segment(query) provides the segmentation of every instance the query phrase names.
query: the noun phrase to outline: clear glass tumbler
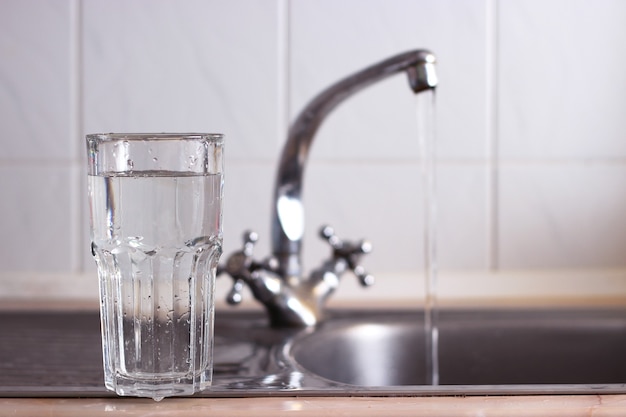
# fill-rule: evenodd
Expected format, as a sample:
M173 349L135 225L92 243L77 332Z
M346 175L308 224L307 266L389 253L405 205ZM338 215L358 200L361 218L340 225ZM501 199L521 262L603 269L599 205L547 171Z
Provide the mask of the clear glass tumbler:
M90 215L92 251L98 268L105 386L119 395L150 397L159 400L166 396L191 395L210 386L212 378L214 300L213 296L216 268L222 249L223 137L219 134L162 134L87 134Z

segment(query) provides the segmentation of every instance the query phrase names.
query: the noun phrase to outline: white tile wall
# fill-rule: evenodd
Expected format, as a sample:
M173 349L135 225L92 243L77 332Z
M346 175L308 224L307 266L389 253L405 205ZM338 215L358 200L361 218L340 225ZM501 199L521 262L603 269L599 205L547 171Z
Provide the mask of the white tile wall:
M626 165L602 163L539 163L534 164L506 165L501 172L501 219L500 258L502 268L541 268L546 269L563 267L576 268L614 268L623 267L626 260L626 183Z
M229 138L229 157L237 159L266 159L275 157L282 130L277 125L277 113L281 105L278 84L281 73L278 44L280 31L278 3L259 0L213 1L186 0L181 2L142 0L130 2L123 0L104 1L85 0L82 7L83 35L84 131L216 131L225 133Z
M626 104L626 78L624 74L626 43L624 24L626 20L626 3L620 0L530 0L520 1L502 1L500 5L499 70L498 74L500 147L502 158L564 159L584 160L593 158L612 159L626 157L626 119L623 115Z
M626 3L620 0L218 0L135 0L4 0L0 2L0 274L0 297L37 295L37 288L69 288L77 275L96 279L88 249L83 134L98 131L222 131L227 137L227 178L225 220L225 248L228 253L239 246L243 230L253 228L262 234L256 253L261 257L269 252L269 223L273 176L288 122L316 94L345 75L397 53L414 48L429 48L437 54L440 80L436 100L438 156L439 264L443 274L454 270L456 276L490 275L483 287L492 286L494 271L626 269L626 119L622 114L626 106ZM305 186L307 220L305 267L313 269L328 250L316 237L319 225L331 222L342 237L371 239L376 250L364 263L378 278L379 293L406 298L406 286L384 278L421 274L423 210L414 100L402 75L372 86L337 109L323 125L313 146ZM619 285L611 274L611 291L620 287L626 295L626 276ZM362 291L350 283L343 292L358 298ZM26 281L22 288L9 281L16 273ZM515 291L526 286L519 280L507 285ZM93 296L88 286L80 287L86 298ZM472 291L481 294L480 280Z
M77 270L77 259L75 240L78 235L76 232L80 218L77 214L78 210L75 206L77 190L73 180L78 174L77 170L63 163L39 162L28 163L4 164L0 167L0 187L2 194L0 201L0 211L2 215L2 241L0 259L2 271L73 272Z
M25 270L41 272L76 271L78 267L76 252L79 225L77 199L78 187L75 180L78 174L76 160L77 139L73 134L73 72L71 56L73 48L71 3L62 1L54 2L31 0L9 0L0 2L0 230L2 241L0 245L0 271L18 271Z
M15 0L3 0L0 4L0 111L1 123L0 158L3 163L41 161L66 161L74 158L75 140L72 136L72 124L71 103L73 70L71 60L73 41L71 37L71 10L69 1Z
M621 52L626 50L626 3L619 1L550 0L546 1L503 1L499 3L498 138L500 173L498 195L498 260L501 268L556 268L623 267L626 263L626 120L622 115L626 106L626 60Z

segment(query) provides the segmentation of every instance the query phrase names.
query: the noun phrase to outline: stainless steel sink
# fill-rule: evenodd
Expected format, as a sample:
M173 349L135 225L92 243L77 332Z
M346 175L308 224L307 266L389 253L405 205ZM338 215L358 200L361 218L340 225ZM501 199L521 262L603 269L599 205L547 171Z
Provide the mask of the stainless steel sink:
M288 396L452 395L560 393L626 393L626 307L607 309L497 310L445 310L438 313L440 385L427 385L423 315L420 311L331 310L326 320L315 328L301 329L271 329L263 312L248 312L229 309L216 313L214 375L213 388L199 395L209 397ZM33 313L0 311L0 397L114 396L104 389L102 371L98 312Z
M450 310L440 312L438 321L440 390L454 390L461 386L461 390L508 391L535 389L552 391L571 390L623 389L626 378L626 311L620 309L590 310ZM316 332L299 338L293 342L291 353L298 364L308 371L330 380L358 386L380 387L385 386L410 386L417 391L429 380L426 375L424 326L421 313L392 312L384 314L368 314L334 319L320 325Z
M313 329L299 330L271 329L249 321L239 321L216 328L216 384L208 395L236 395L243 390L252 395L413 395L529 394L538 393L626 393L626 308L596 309L490 309L444 310L438 313L439 350L439 385L429 385L426 370L426 351L423 313L419 311L340 310L331 312L325 321ZM233 343L237 339L241 350L246 346L248 354L245 360L233 358L237 355ZM230 366L239 362L237 373ZM225 353L231 355L230 360L224 360Z

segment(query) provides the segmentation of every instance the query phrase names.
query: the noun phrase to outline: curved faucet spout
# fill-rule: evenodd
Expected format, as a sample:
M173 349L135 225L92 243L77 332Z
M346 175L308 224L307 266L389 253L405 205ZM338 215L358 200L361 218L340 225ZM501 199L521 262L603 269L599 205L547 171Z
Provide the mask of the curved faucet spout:
M322 319L324 305L327 299L339 285L340 278L346 271L352 271L363 286L371 285L374 279L363 267L360 262L361 257L371 251L371 245L366 241L357 242L340 239L328 225L320 229L320 236L327 241L332 249L331 257L307 277L303 274L300 257L304 227L304 210L301 198L303 175L309 152L314 136L325 117L342 102L357 92L372 84L396 73L406 71L411 89L416 93L436 88L435 56L427 50L415 50L395 56L347 77L322 92L305 107L292 125L280 159L274 193L274 202L272 222L272 240L273 254L262 262L255 261L251 255L257 238L256 233L248 232L244 235L243 249L235 252L228 258L226 264L218 267L218 274L226 273L233 278L233 287L227 298L229 303L236 304L241 301L243 287L247 284L255 298L265 306L272 326L313 326Z
M315 134L325 118L332 110L349 97L368 86L399 72L407 71L410 88L416 93L435 88L437 84L435 68L435 56L427 50L414 50L390 58L356 73L334 84L315 97L301 112L292 125L280 160L275 185L272 224L272 240L273 256L278 262L278 274L288 281L301 279L302 275L300 256L304 226L304 211L301 198L303 175L311 144Z

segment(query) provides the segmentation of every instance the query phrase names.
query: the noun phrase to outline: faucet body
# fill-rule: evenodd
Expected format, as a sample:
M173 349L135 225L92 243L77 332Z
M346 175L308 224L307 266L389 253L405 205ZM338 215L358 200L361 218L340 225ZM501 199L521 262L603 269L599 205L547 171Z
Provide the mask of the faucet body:
M252 260L252 248L256 239L256 234L249 232L244 236L244 249L234 254L228 259L226 267L219 268L218 272L227 271L233 278L235 283L229 297L229 302L236 303L240 300L243 283L247 283L256 299L266 306L273 326L312 326L321 319L325 300L338 287L340 276L348 269L353 270L363 285L370 285L374 280L359 264L360 257L371 250L371 245L365 241L357 243L344 242L335 236L331 228L323 227L320 233L329 243L333 249L333 256L318 269L314 270L308 278L304 277L301 260L302 241L304 230L304 209L302 201L303 178L310 147L318 128L329 113L349 97L368 86L399 72L406 71L411 89L415 93L436 88L435 56L427 50L416 50L397 55L347 77L321 92L304 108L291 126L279 163L275 185L271 224L272 242L272 255L260 264Z

